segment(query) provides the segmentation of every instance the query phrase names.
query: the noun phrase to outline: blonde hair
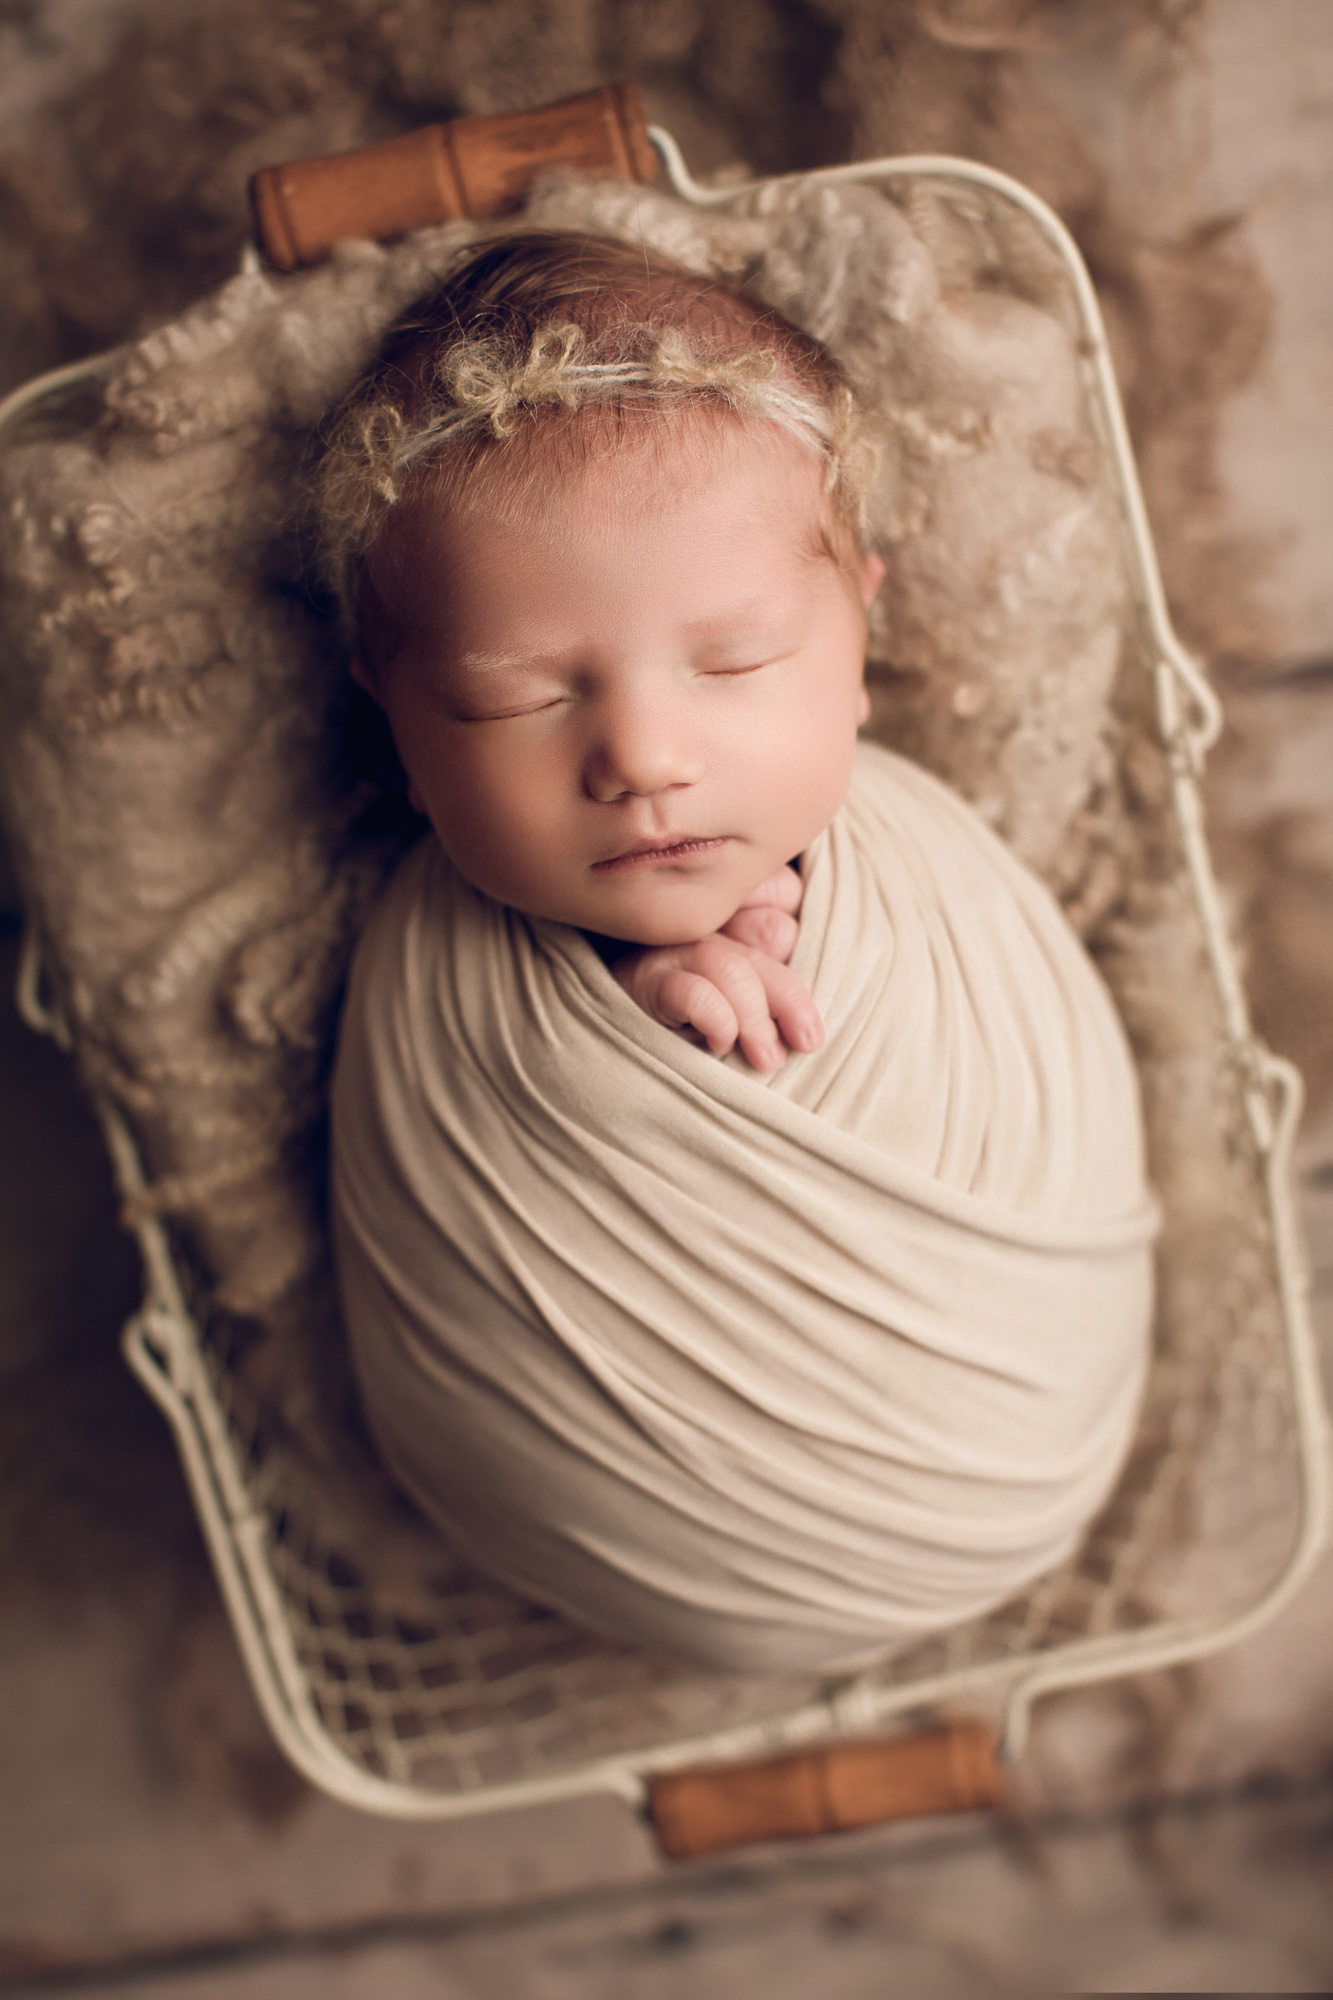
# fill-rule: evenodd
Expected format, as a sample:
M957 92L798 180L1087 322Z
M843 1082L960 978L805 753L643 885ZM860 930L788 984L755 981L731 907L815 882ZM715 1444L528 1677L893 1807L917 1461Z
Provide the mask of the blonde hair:
M401 500L425 490L453 500L476 478L497 476L528 485L549 474L561 457L578 462L652 420L691 409L772 422L823 458L828 512L823 537L832 559L847 567L864 545L864 495L874 468L851 387L828 352L780 315L663 257L610 239L528 231L474 246L446 280L392 329L376 364L333 416L313 489L322 566L350 625L357 622L365 560ZM597 422L570 422L591 407ZM534 454L534 439L555 449Z

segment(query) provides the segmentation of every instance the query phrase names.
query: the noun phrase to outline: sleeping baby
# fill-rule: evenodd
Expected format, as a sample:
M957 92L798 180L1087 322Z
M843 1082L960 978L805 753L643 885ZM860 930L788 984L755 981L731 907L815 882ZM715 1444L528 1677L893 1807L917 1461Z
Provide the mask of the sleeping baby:
M775 313L657 256L599 239L528 232L484 242L397 329L334 423L320 478L324 540L355 638L355 674L384 710L429 835L406 857L360 942L344 1015L333 1093L333 1222L344 1313L365 1409L386 1464L453 1545L522 1592L608 1635L732 1673L842 1669L997 1605L1067 1555L1114 1482L1134 1426L1146 1362L1156 1210L1146 1185L1135 1075L1109 996L1048 893L952 792L910 762L862 742L866 609L884 573L862 526L868 460L853 396L830 355Z

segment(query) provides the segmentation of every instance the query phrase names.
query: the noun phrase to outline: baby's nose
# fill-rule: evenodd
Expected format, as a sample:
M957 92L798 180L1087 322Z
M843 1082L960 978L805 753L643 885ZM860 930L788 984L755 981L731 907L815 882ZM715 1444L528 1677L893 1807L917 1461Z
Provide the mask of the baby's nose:
M617 703L604 714L584 766L585 785L592 798L607 803L626 796L649 797L676 786L696 784L704 773L699 749L668 705Z

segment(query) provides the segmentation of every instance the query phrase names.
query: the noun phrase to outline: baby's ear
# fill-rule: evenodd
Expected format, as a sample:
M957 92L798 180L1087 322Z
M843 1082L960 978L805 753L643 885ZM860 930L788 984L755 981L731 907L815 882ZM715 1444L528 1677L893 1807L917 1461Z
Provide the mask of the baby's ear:
M867 688L863 682L859 691L857 713L857 728L864 726L870 718L871 712L871 699Z
M863 559L860 581L861 598L864 609L868 610L885 576L886 568L884 560L876 554L870 552Z

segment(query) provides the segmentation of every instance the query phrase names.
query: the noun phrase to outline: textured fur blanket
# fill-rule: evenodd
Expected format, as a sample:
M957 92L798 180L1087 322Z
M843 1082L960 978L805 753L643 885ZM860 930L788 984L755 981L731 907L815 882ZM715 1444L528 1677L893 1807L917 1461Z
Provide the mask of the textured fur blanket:
M473 1560L586 1624L723 1671L822 1669L984 1611L1060 1560L1110 1488L1132 1433L1146 1362L1155 1209L1144 1185L1137 1082L1111 1002L1050 896L960 801L912 764L864 747L843 812L806 854L802 927L795 962L827 1020L826 1046L765 1077L734 1056L723 1063L642 1015L576 930L524 918L468 888L429 837L408 859L362 942L346 1010L334 1095L334 1221L348 1331L373 1427L395 1475Z
M369 903L403 846L331 622L309 598L299 526L300 471L323 415L352 383L396 314L446 269L473 231L462 224L387 248L348 243L327 267L282 280L252 270L119 357L102 390L27 422L0 456L4 649L0 670L0 799L28 911L85 1079L129 1120L148 1178L135 1210L165 1219L203 1314L232 1348L242 1387L308 1467L327 1531L408 1592L437 1558L375 1489L347 1426L322 1210L324 1090L347 959ZM1101 943L1140 1052L1162 1050L1147 1080L1158 1188L1181 1181L1192 1214L1201 1171L1196 1137L1173 1166L1176 1089L1192 1089L1189 1049L1215 1035L1211 1002L1187 1025L1178 962L1196 954L1171 849L1124 818L1114 764L1129 717L1108 704L1128 621L1118 526L1086 411L1062 276L1033 232L966 195L917 184L902 202L865 189L775 188L727 213L700 213L651 191L564 183L537 190L526 222L623 233L749 285L833 346L860 385L884 445L872 510L891 573L872 647L873 731L947 776L1054 889L1085 930L1110 910ZM1142 749L1133 778L1160 797L1156 754Z

